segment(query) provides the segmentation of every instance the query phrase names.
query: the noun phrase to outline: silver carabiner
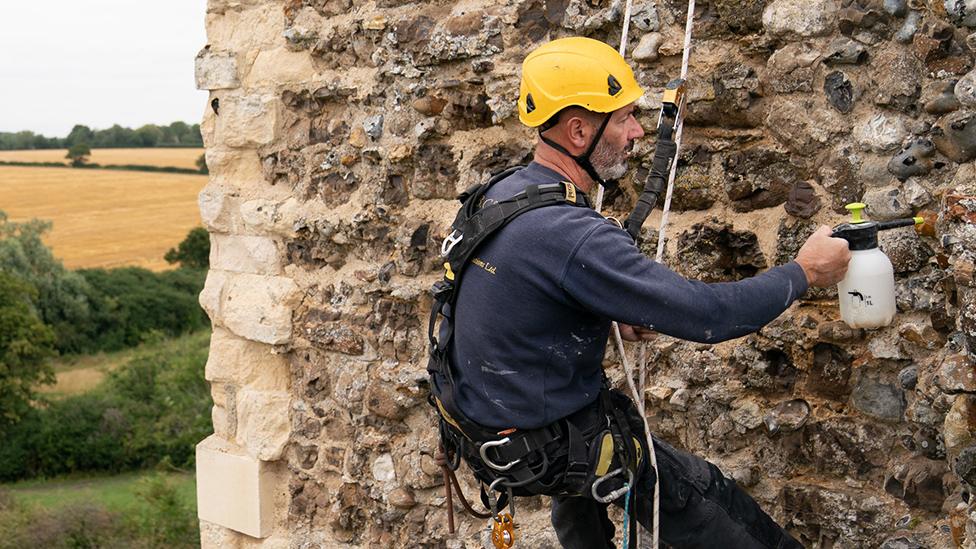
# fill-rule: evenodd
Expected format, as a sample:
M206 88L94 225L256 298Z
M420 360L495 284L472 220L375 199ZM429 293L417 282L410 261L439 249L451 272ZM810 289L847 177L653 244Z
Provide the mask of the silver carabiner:
M631 488L634 478L633 473L630 469L626 469L624 467L620 467L595 480L591 486L591 494L593 499L601 503L607 504L611 503L628 492ZM628 481L620 488L611 492L605 496L599 496L597 489L602 483L622 473L625 469L628 475Z
M463 239L464 235L456 230L453 230L451 234L446 237L442 243L441 252L442 257L447 257L447 256L456 244L460 243Z
M521 459L517 459L505 465L499 465L495 463L488 457L486 452L488 448L500 446L507 444L511 442L509 437L505 437L504 439L486 442L481 445L479 449L479 453L484 463L493 469L499 471L506 471L521 461Z

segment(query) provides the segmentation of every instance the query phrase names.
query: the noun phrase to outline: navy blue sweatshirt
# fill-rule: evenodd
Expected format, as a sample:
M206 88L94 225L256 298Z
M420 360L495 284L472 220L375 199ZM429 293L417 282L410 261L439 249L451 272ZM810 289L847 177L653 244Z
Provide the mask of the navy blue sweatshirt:
M640 253L627 233L591 209L566 204L539 208L521 215L483 244L464 271L456 308L444 322L455 322L454 339L449 354L456 382L456 403L470 419L490 428L538 428L566 416L595 401L601 385L601 366L612 320L647 327L664 334L695 342L715 343L752 333L778 316L808 288L803 270L795 261L742 281L708 284L684 278ZM534 163L494 185L487 196L498 201L509 197L531 184L555 183L565 180L559 173Z

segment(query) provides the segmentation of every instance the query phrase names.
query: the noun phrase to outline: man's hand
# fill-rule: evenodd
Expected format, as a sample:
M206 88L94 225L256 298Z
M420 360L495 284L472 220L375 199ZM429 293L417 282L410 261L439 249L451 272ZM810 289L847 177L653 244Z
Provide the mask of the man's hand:
M795 260L803 269L810 286L825 287L835 285L844 278L851 255L845 239L830 237L832 230L826 226L822 226L811 235L800 249Z
M618 325L622 339L626 341L648 341L653 340L656 336L656 332L647 328L618 323Z

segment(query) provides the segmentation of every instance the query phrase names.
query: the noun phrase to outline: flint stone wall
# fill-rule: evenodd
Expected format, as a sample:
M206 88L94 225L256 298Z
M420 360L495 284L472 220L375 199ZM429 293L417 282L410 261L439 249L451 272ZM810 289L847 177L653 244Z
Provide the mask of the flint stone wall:
M233 503L262 516L260 532L202 520L204 547L481 547L485 522L459 518L459 534L448 537L432 410L425 404L425 319L431 303L425 291L441 275L438 250L456 206L455 193L493 172L529 159L534 137L515 118L518 68L527 51L549 39L582 34L618 44L624 2L603 0L491 0L394 2L390 0L209 0L206 17L208 43L196 59L198 86L211 92L202 125L211 177L200 197L201 214L213 238L212 268L201 300L215 326L207 374L212 386L214 435L199 447L209 464L222 453L236 456L261 501ZM836 290L816 290L756 335L710 347L661 337L648 347L649 380L645 395L653 430L671 442L715 461L810 547L973 547L976 539L971 489L976 482L976 278L976 74L973 70L976 16L972 2L932 0L699 1L684 135L665 261L687 276L709 281L737 280L789 260L816 225L840 223L845 202L864 200L875 219L919 215L927 219L918 236L909 229L884 233L882 243L896 270L899 315L891 327L867 333L839 322ZM634 0L628 53L649 93L641 103L644 127L654 128L662 85L679 73L685 2ZM556 547L544 498L519 500L520 547ZM647 170L654 144L649 138L638 145L635 176L606 198L608 214L626 215ZM644 231L648 251L657 239L655 213ZM605 361L616 382L622 375L612 350Z

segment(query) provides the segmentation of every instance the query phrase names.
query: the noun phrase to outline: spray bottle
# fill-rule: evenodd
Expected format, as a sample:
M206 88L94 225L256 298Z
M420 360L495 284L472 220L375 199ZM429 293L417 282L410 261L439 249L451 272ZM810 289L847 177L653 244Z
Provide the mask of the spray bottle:
M852 328L877 328L890 325L896 312L894 273L890 260L878 247L878 231L917 225L923 223L923 218L919 217L881 222L870 221L862 218L862 211L867 206L862 203L852 203L845 206L852 214L852 221L835 226L831 236L847 240L851 251L851 258L846 275L838 285L838 289L841 317Z

